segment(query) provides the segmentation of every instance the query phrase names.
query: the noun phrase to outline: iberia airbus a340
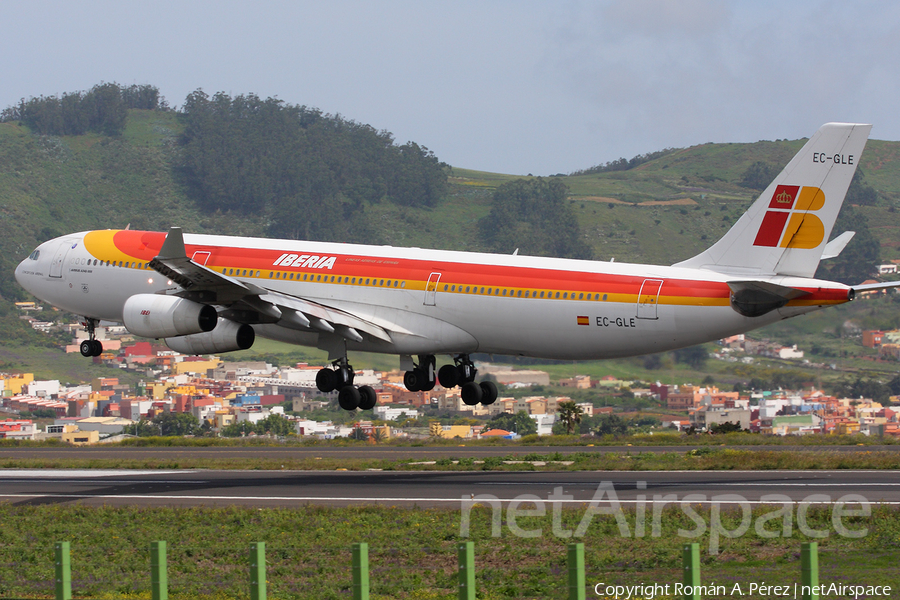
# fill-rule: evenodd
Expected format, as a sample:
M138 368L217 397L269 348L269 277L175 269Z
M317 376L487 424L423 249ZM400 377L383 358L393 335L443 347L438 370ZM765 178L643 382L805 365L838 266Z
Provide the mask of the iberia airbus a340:
M900 282L852 287L812 278L821 259L837 256L854 234L848 231L827 243L872 126L834 123L822 126L724 237L701 254L671 266L663 266L317 242L184 234L175 226L166 233L123 230L98 230L67 235L43 243L15 269L16 280L33 295L60 308L84 316L90 337L80 345L83 356L99 355L103 348L93 334L99 320L122 322L133 335L164 339L170 349L187 354L217 353L249 348L257 336L325 349L334 365L317 373L317 386L323 393L337 390L341 407L372 409L376 396L370 386L354 386L348 350L399 354L407 388L418 391L459 385L466 404L492 404L498 393L492 382L477 383L470 354L478 352L560 359L597 359L654 353L714 340L853 299L856 291L900 286ZM453 361L436 370L436 355L450 355Z

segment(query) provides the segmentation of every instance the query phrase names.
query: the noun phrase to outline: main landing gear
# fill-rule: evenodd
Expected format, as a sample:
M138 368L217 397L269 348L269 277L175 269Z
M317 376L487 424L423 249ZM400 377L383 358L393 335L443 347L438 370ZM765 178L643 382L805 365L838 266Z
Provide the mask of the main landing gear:
M454 356L454 364L443 365L436 374L436 360L434 355L419 355L417 363L413 363L413 369L404 373L404 385L410 392L432 391L438 381L444 387L449 389L460 385L461 398L466 405L473 406L479 403L486 406L492 404L497 400L498 392L496 385L491 381L475 382L477 370L467 354ZM316 386L323 394L338 390L338 401L341 408L350 411L357 409L366 410L373 409L377 401L377 395L371 386L354 386L354 370L345 357L333 362L332 367L325 367L319 370L316 376Z
M104 350L101 342L95 339L95 331L96 327L99 323L100 320L88 317L87 316L85 322L82 323L88 332L89 339L82 341L80 345L80 353L85 357L93 357L100 356Z
M367 410L374 408L377 401L377 395L371 386L353 386L354 372L352 366L350 366L346 357L334 362L332 368L326 367L319 370L316 376L316 386L321 392L326 393L338 390L338 401L341 408L345 410L352 411L356 409Z
M454 364L448 364L441 367L437 374L437 379L443 387L449 389L457 386L461 387L461 396L465 404L472 406L481 403L486 406L495 402L498 396L498 391L496 385L489 381L478 383L474 381L477 374L477 370L467 354L462 354L454 357ZM409 391L430 391L435 386L434 367L436 358L432 355L419 355L419 362L414 369L405 373L404 383Z

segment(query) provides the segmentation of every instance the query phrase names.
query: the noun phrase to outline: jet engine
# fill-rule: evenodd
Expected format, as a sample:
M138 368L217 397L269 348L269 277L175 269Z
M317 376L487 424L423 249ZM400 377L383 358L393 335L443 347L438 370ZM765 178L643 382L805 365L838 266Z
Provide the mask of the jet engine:
M129 332L141 336L153 338L164 338L208 332L214 329L217 323L217 310L211 306L172 296L153 294L136 294L126 300L123 310L123 321Z
M225 352L247 349L251 347L255 340L255 331L250 325L237 323L220 317L216 326L212 331L164 339L166 344L171 349L179 353L192 355Z

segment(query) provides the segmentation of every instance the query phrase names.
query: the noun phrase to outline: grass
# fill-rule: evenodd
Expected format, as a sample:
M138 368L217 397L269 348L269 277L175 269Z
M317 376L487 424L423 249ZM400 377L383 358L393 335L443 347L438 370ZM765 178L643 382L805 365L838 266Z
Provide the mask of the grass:
M644 452L638 444L625 451L599 452L590 450L558 452L546 447L534 447L523 444L502 444L508 451L503 455L475 458L453 449L463 444L442 444L448 450L433 458L397 458L380 452L371 444L346 442L340 445L370 449L370 457L364 458L324 455L333 444L306 444L312 451L272 457L261 452L249 460L253 470L322 470L461 471L666 471L751 470L849 470L853 469L900 470L900 453L881 450L834 451L823 445L815 450L748 450L736 445L699 445L690 451ZM176 439L167 444L168 437L156 442L136 439L134 444L112 445L105 456L80 456L77 449L68 449L65 457L52 456L23 458L5 455L0 449L0 469L237 469L248 469L248 455L219 457L214 450L206 453L140 454L116 451L116 446L124 448L132 445L184 448L203 446L231 447L245 445L237 442L189 444ZM38 445L6 442L0 448L28 447ZM466 443L466 447L484 446L489 444ZM323 456L316 456L316 446L321 446ZM571 442L572 438L563 437L559 443Z
M664 508L656 518L647 510L644 534L636 535L637 515L633 509L623 508L620 516L624 530L612 515L588 515L584 509L547 510L544 515L520 515L513 524L537 537L519 537L506 522L494 538L489 507L472 509L467 536L458 510L385 507L300 507L296 509L89 507L71 504L33 506L0 504L0 520L17 526L5 528L0 551L0 597L53 597L53 543L70 540L73 592L79 598L150 598L149 542L167 541L169 592L173 598L202 599L246 597L248 590L248 549L251 542L266 541L268 595L272 598L336 599L350 596L352 543L368 542L372 598L439 599L456 597L456 545L463 540L475 542L476 585L481 598L566 598L566 544L575 540L585 545L586 584L673 584L681 581L681 546L688 542L699 542L702 552L702 582L728 585L768 582L782 585L800 581L799 544L811 539L802 533L793 508L788 517L790 531L783 529L782 518L764 521L774 507L758 507L748 515L753 524L741 536L710 539L710 526L719 522L723 531L740 532L741 515L728 511L717 517L707 509ZM870 516L843 518L847 529L866 533L860 538L840 537L833 525L831 507L811 507L805 526L828 533L819 539L821 581L873 585L895 585L900 578L896 554L900 541L900 522L896 509L875 505ZM574 532L583 523L583 537L562 537L552 532ZM701 520L705 530L698 538L685 537L700 530Z

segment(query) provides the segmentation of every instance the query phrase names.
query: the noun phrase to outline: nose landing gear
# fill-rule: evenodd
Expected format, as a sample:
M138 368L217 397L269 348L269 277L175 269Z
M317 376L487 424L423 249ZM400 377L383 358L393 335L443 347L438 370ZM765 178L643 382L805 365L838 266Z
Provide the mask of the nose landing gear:
M93 357L100 356L103 351L103 347L100 341L95 339L95 331L96 327L99 323L98 319L87 317L85 317L85 321L82 324L86 329L90 338L82 341L79 348L81 354L85 357Z

